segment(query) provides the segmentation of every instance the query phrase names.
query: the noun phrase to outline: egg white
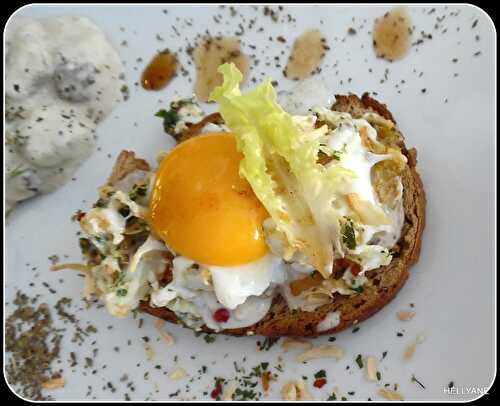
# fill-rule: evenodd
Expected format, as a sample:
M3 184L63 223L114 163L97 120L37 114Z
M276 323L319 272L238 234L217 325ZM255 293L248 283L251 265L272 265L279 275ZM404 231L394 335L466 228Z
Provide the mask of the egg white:
M229 267L213 266L207 266L212 276L214 291L218 301L228 309L234 309L241 304L250 296L259 296L273 283L283 283L285 279L285 272L282 259L272 254L269 254L254 262L242 265Z
M184 302L191 302L194 306L194 312L196 316L203 319L204 324L216 331L223 329L244 327L253 324L263 318L270 308L272 300L274 287L285 282L287 266L282 259L272 254L268 254L254 262L237 266L226 267L200 264L193 271L194 260L181 256L174 257L172 265L172 280L167 286L153 290L151 294L151 304L157 307L169 306L173 303ZM213 319L213 315L217 310L225 307L229 312L229 319L225 322L220 323ZM206 275L208 271L210 277L208 282Z

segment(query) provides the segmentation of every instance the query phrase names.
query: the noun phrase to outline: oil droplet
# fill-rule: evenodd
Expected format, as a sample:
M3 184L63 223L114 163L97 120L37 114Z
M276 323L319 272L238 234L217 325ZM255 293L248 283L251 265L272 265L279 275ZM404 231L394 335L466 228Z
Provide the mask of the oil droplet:
M141 81L143 88L147 90L160 90L166 87L169 82L176 76L177 68L177 57L167 49L157 54L148 64L142 74Z
M405 9L401 8L396 8L391 11L386 13L383 17L375 19L373 34L373 46L377 57L383 58L391 62L397 60L402 59L408 52L410 45L410 39L412 31L410 18Z
M318 70L325 53L330 48L326 45L326 41L319 30L309 30L300 35L295 41L285 70L285 76L290 79L297 80L301 80L309 76Z
M193 52L193 59L195 63L197 72L197 76L194 87L194 92L199 100L204 102L208 101L209 95L214 88L222 84L222 75L217 72L217 68L224 63L229 63L233 62L243 75L243 83L245 82L249 67L249 59L241 50L239 38L230 37L218 37L214 38L206 38L197 46Z

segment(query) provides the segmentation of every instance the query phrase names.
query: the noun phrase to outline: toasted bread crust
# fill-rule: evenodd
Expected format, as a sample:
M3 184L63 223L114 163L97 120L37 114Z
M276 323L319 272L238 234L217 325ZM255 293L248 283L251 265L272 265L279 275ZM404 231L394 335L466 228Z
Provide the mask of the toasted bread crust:
M364 93L361 98L353 94L345 95L335 95L336 102L331 108L336 111L346 112L350 114L354 117L359 117L368 112L374 112L396 124L396 122L391 113L387 108L387 106L370 97L368 93Z
M336 295L330 304L324 305L311 312L289 309L281 296L277 295L266 317L255 324L244 328L224 330L220 333L238 336L252 334L275 337L282 336L310 337L338 332L366 319L375 313L392 300L407 280L410 266L417 262L420 254L422 235L425 224L425 213L426 201L422 181L416 169L416 150L403 148L403 153L408 157L408 165L402 175L403 190L403 203L405 219L401 237L398 243L399 252L395 254L391 264L365 273L370 282L362 293L350 296ZM356 118L369 111L375 112L387 119L395 122L391 114L385 105L375 100L365 93L360 98L355 95L336 95L336 103L332 106L332 110L348 112ZM173 323L179 323L174 313L165 308L153 308L143 301L139 307L143 311ZM328 314L335 311L340 311L340 323L330 330L317 331L317 327ZM204 331L211 332L207 327Z

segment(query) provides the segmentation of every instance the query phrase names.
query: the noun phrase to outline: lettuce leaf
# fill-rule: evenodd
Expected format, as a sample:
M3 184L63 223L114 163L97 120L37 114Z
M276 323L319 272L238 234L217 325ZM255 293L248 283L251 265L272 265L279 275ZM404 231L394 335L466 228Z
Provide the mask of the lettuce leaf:
M240 164L240 175L245 178L274 221L278 230L285 235L292 250L298 252L326 278L331 272L334 257L343 256L342 247L340 240L340 217L334 208L335 196L344 189L347 180L355 176L352 172L339 166L325 167L317 162L327 128L314 129L314 125L308 130L277 104L275 91L269 79L245 95L241 93L239 85L242 80L242 75L233 63L220 66L218 70L223 76L224 80L222 85L214 89L209 99L218 102L221 114L226 124L235 135L238 147L244 156Z

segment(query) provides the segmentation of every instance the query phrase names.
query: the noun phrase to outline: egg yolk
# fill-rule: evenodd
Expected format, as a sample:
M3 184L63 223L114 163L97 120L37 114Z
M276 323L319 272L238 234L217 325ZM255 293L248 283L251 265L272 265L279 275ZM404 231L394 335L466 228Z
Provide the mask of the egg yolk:
M262 227L263 220L268 217L267 212L255 195L248 182L239 175L239 165L243 156L237 149L235 136L229 133L208 133L190 139L176 146L162 161L157 172L151 202L151 223L154 230L165 242L174 251L197 262L209 265L231 266L251 262L265 255L268 250L264 239Z

